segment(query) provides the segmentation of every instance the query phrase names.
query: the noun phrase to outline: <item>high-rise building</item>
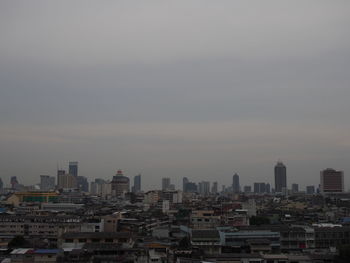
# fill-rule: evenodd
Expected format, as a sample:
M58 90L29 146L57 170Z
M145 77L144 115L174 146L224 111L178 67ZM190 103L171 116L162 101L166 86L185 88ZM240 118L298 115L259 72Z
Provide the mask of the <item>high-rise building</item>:
M306 194L311 195L315 194L315 186L311 185L313 186L306 186Z
M233 193L239 193L240 191L240 187L239 178L238 174L234 174L233 176L232 187Z
M294 183L293 185L292 183L292 193L298 193L299 191L299 185Z
M1 177L0 179L0 189L1 191L4 187L3 182Z
M203 196L208 196L210 193L210 182L206 181L201 181L203 182L199 182L199 194Z
M198 192L198 188L196 183L192 182L188 182L186 185L186 190L185 192L193 193Z
M89 192L89 184L87 178L83 176L76 176L77 180L77 187L80 191L85 192Z
M244 186L244 193L251 193L251 186Z
M47 191L56 189L55 188L55 177L47 175L40 175L40 190Z
M114 175L111 183L112 185L112 195L115 196L121 196L126 193L129 192L130 186L130 181L128 177L124 176L121 170L118 170L116 175L115 176Z
M283 189L283 188L287 189L287 182L286 167L283 163L279 161L274 168L275 184L275 192L277 193L281 193Z
M132 192L136 193L141 192L141 174L134 176L134 184L132 190L133 190Z
M78 175L78 162L69 162L69 174L70 174L77 177Z
M165 191L163 190L168 190L170 189L170 185L171 183L170 178L162 178L162 190Z
M269 183L266 183L265 188L266 193L270 193L271 192L271 188Z
M344 178L343 171L337 171L331 168L328 168L320 172L320 192L323 193L332 193L343 192L344 190Z
M187 177L183 177L183 192L187 192L186 187L189 182L188 178Z
M213 182L213 184L211 190L212 195L213 194L217 194L218 190L218 182Z
M76 189L77 187L77 178L74 176L70 174L64 174L60 173L59 175L58 173L58 179L57 188L60 189Z
M267 193L266 192L266 184L264 183L254 183L254 193L261 194Z

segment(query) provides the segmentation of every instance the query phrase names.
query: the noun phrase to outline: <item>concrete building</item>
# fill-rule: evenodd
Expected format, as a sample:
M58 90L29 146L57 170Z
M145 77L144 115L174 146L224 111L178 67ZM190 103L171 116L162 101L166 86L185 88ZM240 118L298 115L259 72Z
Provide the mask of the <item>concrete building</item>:
M171 183L170 178L162 178L162 188L163 192L165 190L169 190L170 188Z
M77 177L70 174L58 174L58 178L57 187L59 189L76 189L77 187Z
M293 193L298 193L299 191L299 185L297 184L292 184L292 190L291 188L292 192Z
M234 174L233 176L232 187L233 193L239 193L240 191L240 185L239 178L238 174Z
M118 170L116 175L112 177L114 178L113 179L111 183L112 189L112 196L116 196L117 197L121 196L126 193L130 191L130 181L128 177L124 176L121 170Z
M323 193L339 193L344 191L344 178L343 171L337 171L331 168L328 168L320 172L320 192Z
M210 193L210 182L206 181L201 181L203 182L199 182L199 194L203 196L208 196Z
M69 174L70 174L77 177L78 175L78 162L74 161L75 162L69 162Z
M244 193L251 193L252 189L251 190L251 186L244 186Z
M213 194L217 194L218 192L218 183L217 182L213 182L213 184L211 190L212 195Z
M55 177L47 175L40 175L40 190L45 191L54 190L55 188Z
M306 186L306 194L311 195L315 194L315 186Z
M283 188L286 188L287 190L287 180L286 167L283 163L279 161L274 168L275 184L275 192L278 193L282 193Z
M141 174L140 174L134 177L134 184L132 190L132 192L137 193L141 192Z

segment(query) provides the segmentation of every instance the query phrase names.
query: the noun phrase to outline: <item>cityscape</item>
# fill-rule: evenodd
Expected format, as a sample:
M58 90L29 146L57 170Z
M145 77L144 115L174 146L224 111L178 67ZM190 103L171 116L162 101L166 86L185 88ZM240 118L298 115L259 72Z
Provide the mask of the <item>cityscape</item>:
M343 262L338 250L350 242L350 193L344 190L344 172L329 168L320 171L320 180L318 185L306 186L306 191L300 190L297 183L288 184L287 166L279 160L273 168L274 183L260 182L244 186L240 186L240 177L236 172L231 176L233 184L220 187L217 182L201 181L197 183L186 177L182 177L182 189L177 189L168 177L161 178L160 187L145 192L142 187L142 174L128 177L120 169L108 180L97 178L90 182L79 173L79 162L70 161L67 170L57 169L57 176L40 175L40 184L25 186L14 176L10 178L10 186L5 188L1 180L0 240L3 247L1 256L4 262L66 262L195 262L201 260L208 262Z
M84 0L0 0L0 263L298 263L350 263L350 102L350 1L344 0L234 0L149 0L145 1L113 0L88 1Z

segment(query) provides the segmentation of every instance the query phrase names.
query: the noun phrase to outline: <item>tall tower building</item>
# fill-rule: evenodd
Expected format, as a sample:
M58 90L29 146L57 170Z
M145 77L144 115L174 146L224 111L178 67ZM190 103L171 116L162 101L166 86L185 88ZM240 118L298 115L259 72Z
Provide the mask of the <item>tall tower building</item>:
M183 192L187 192L187 185L189 182L188 178L187 177L183 177Z
M133 192L136 193L140 192L141 190L141 174L140 174L134 177L134 179Z
M163 191L168 190L170 189L171 181L170 183L170 178L162 178L162 189Z
M233 177L233 181L232 185L233 193L239 193L240 191L239 177L238 174L234 174Z
M218 182L215 181L215 183L214 181L211 189L211 193L213 194L217 194L218 192Z
M344 178L343 171L337 171L331 168L328 168L320 172L320 189L321 193L330 193L343 192L344 190Z
M129 192L130 186L130 181L128 177L124 176L122 171L120 170L118 170L116 175L115 176L114 175L111 183L112 191L112 195L115 196L121 196L125 193Z
M287 189L287 182L286 167L283 163L279 161L274 168L275 184L275 191L276 193L280 193L284 190L282 189Z
M69 174L70 174L77 177L78 175L78 162L69 162Z

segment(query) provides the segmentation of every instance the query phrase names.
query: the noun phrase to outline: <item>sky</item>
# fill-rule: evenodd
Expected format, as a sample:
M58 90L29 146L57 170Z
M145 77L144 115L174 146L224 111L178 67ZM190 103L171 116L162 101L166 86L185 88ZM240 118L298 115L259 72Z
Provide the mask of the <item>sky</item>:
M242 186L258 182L269 182L274 185L273 166L281 159L287 167L287 184L298 183L302 189L307 185L318 185L320 170L330 167L345 171L345 188L350 189L350 182L347 178L350 170L350 85L350 0L296 0L234 1L230 0L124 1L44 1L0 0L0 176L7 185L11 176L15 176L24 184L38 183L40 174L56 175L57 166L68 170L68 161L79 161L79 174L91 180L95 178L111 179L119 168L131 178L138 173L142 174L144 190L161 188L161 177L169 177L176 186L180 187L184 176L195 182L206 180L229 186L232 182L232 175L238 172Z

